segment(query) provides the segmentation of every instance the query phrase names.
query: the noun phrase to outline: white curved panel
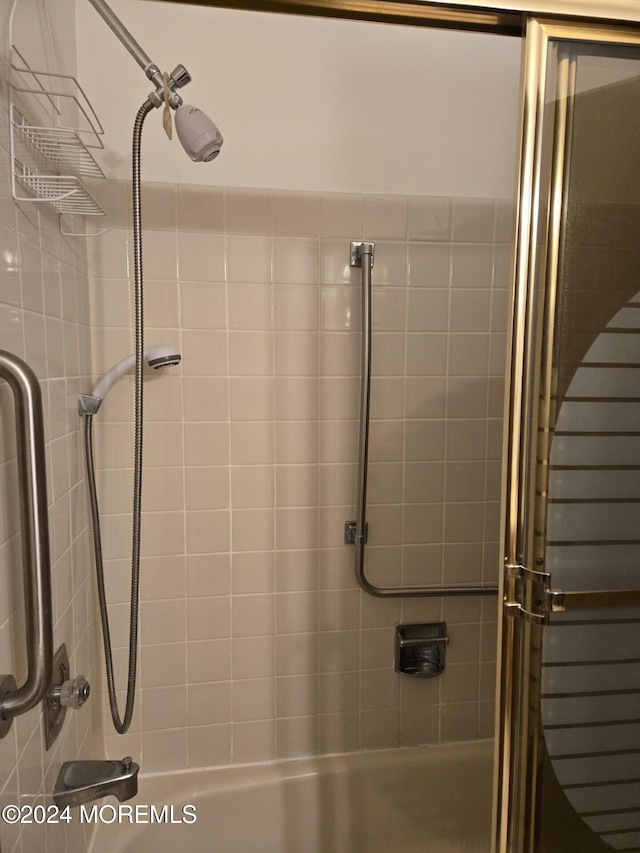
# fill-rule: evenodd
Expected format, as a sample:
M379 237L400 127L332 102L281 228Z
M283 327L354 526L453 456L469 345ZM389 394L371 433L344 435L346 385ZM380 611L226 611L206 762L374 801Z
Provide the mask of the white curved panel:
M591 346L571 382L559 412L551 448L547 519L547 568L557 589L640 587L640 439L636 433L640 433L640 312L629 304L619 310ZM580 613L579 618L556 617L544 632L542 685L542 716L547 746L556 776L571 804L587 823L613 849L640 850L640 612L631 609Z

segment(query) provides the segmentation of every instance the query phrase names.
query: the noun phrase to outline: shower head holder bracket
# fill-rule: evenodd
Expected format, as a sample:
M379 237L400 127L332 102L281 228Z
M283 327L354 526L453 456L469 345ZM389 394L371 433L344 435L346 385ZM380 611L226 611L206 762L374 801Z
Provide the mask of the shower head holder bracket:
M170 107L175 111L183 102L182 97L178 94L176 90L188 84L192 80L191 76L185 67L180 63L168 76L167 82L168 94L166 97ZM152 82L156 85L155 91L150 93L147 100L156 108L162 107L165 102L165 92L164 77L161 72L155 64L149 66L149 70L154 69L154 73L150 78Z
M98 414L97 413L103 401L102 398L92 395L80 394L78 397L78 412L81 417Z

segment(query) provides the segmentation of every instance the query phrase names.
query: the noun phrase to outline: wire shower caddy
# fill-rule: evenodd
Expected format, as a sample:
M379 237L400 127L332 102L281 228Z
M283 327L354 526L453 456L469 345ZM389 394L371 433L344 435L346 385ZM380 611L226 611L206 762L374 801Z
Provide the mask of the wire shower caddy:
M94 158L93 151L103 149L103 128L90 102L76 78L72 76L33 69L17 48L12 45L10 69L10 137L12 172L12 193L15 200L22 202L47 202L61 215L104 215L104 210L85 186L81 178L105 178L104 173Z

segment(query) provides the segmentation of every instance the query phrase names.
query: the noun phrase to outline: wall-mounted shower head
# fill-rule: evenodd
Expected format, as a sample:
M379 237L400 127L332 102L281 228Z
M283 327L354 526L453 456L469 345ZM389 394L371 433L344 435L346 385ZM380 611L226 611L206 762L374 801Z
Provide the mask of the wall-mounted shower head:
M147 102L155 108L163 107L166 100L171 108L176 110L175 122L178 136L189 157L195 162L209 162L218 156L223 140L222 134L210 118L198 108L184 104L177 90L191 81L191 76L183 66L179 65L168 75L163 75L160 69L150 58L104 0L88 0L144 71L157 89L148 96Z
M106 371L96 384L92 392L91 396L102 401L117 381L134 368L135 364L135 355L131 354ZM181 355L170 345L161 344L145 348L144 359L148 365L156 369L165 366L174 366L180 363Z
M177 108L175 115L175 124L178 137L186 152L193 161L200 162L209 162L219 155L223 140L222 134L212 120L202 111L194 106L183 104Z

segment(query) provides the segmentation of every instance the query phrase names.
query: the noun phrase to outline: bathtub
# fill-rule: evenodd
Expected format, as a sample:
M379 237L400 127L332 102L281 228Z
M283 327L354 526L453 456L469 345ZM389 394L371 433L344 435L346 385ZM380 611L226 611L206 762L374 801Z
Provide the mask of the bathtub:
M95 803L96 831L90 853L298 853L489 853L493 748L492 741L352 754L276 762L268 764L139 776L139 795L123 805L110 798Z

